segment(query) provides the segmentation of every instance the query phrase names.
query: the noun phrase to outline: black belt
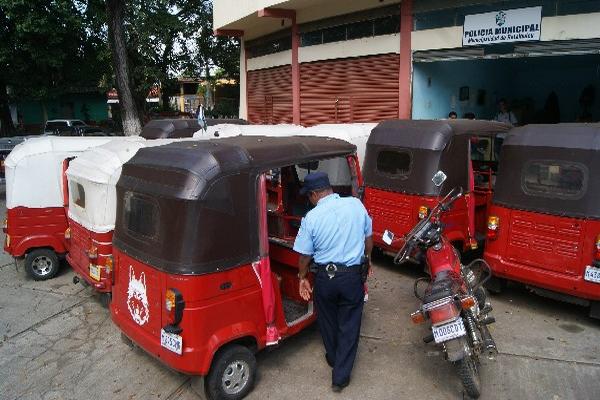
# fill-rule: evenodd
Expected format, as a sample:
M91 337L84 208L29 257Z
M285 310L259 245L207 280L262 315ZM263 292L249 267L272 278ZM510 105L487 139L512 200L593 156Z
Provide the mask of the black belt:
M360 274L361 272L360 264L348 266L343 264L335 263L329 263L325 264L313 263L314 267L315 268L311 268L312 272L320 272L324 273L328 275L330 279L339 274L351 273Z

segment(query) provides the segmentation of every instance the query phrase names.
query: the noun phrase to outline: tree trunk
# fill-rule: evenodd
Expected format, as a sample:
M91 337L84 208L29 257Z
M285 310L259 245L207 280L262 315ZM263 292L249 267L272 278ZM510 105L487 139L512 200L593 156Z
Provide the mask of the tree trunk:
M133 87L130 75L124 31L124 24L125 0L106 0L108 30L118 94L121 111L121 116L124 134L128 136L140 135L142 128L140 114L134 98L132 87Z
M10 111L8 98L7 87L5 82L0 81L0 136L5 137L14 135L15 129Z

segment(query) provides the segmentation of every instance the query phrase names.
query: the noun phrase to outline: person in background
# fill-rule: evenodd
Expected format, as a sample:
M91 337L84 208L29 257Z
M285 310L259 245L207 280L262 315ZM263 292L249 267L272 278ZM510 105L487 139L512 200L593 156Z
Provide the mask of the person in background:
M464 114L464 118L467 119L471 120L475 120L476 118L475 114L472 112L468 112Z
M317 311L317 319L326 352L325 357L327 362L332 368L332 391L341 392L349 383L358 347L362 314L364 302L364 285L370 265L370 255L373 247L372 236L372 221L361 201L353 197L341 197L333 192L327 174L322 172L315 172L307 175L300 193L308 196L310 202L315 206L302 220L293 248L299 255L299 294L306 302L311 298L312 288L307 276L310 267L315 272L314 291L314 299Z
M495 116L494 120L500 122L507 123L513 126L518 126L518 121L514 113L508 109L508 105L506 99L501 98L498 103L499 112Z
M448 119L457 119L457 113L455 111L451 111L448 115Z
M207 124L206 120L204 107L202 103L200 103L197 108L196 111L196 116L198 123L200 126L202 130L206 131L207 129Z

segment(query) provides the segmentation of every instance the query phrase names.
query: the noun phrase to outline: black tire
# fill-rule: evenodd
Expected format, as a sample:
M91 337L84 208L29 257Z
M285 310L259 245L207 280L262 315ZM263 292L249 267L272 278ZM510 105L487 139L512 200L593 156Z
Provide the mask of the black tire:
M479 372L478 367L476 360L471 357L466 357L458 362L459 374L464 388L466 392L471 398L475 399L479 398L481 393L480 380Z
M485 288L490 292L496 294L500 294L505 289L507 285L507 281L505 279L494 276L492 276L484 285Z
M101 293L99 294L100 298L100 302L103 307L108 309L112 300L112 294L110 293Z
M123 343L132 349L136 348L135 347L135 345L132 340L128 337L122 332L120 334L120 338Z
M254 387L256 376L256 360L254 354L246 347L239 345L230 345L219 351L213 360L209 373L205 378L205 388L206 394L209 400L238 400L244 398Z
M54 277L59 272L60 265L58 257L54 251L47 249L35 249L28 253L25 258L25 269L27 272L34 280L39 281L50 279Z

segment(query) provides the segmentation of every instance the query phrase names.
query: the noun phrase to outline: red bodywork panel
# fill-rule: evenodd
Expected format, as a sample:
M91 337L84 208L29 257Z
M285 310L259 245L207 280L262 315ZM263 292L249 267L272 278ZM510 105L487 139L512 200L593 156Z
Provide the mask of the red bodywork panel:
M169 274L144 264L115 249L113 296L110 308L113 321L134 342L175 370L194 375L204 375L208 373L215 352L225 344L244 338L253 338L259 350L266 346L266 323L260 284L252 265L245 265L231 270L198 276ZM287 264L294 256L293 251L282 246L272 245L271 267L273 271L273 282L275 297L275 323L282 338L295 334L313 322L316 314L289 328L285 320L282 303L282 293L289 297L298 294L297 269L281 264L280 260ZM165 291L170 288L177 288L183 296L185 307L181 323L184 352L181 356L160 346L161 328L167 324L167 313L165 307ZM142 325L134 321L130 308L134 313Z
M70 248L67 256L67 260L76 273L99 292L110 292L112 288L112 271L107 271L106 266L106 261L107 257L112 255L112 238L113 232L99 233L91 231L69 218L69 226L71 231ZM88 256L88 250L93 246L96 248L98 257L92 262L100 267L100 282L91 277L89 267L92 261Z
M512 209L497 205L492 205L489 214L499 217L499 226L496 239L487 239L484 257L491 267L495 275L539 287L591 300L600 300L600 284L584 281L585 267L593 264L596 247L595 243L600 230L600 221L558 216Z
M57 254L62 254L68 251L68 243L64 237L65 231L68 226L67 218L64 207L32 208L18 207L7 210L7 229L6 234L10 236L10 243L8 247L6 241L3 249L14 257L23 257L29 250L37 248L52 248Z
M437 197L413 195L366 187L363 202L373 221L373 241L376 246L388 251L397 252L403 244L402 237L406 234L419 222L418 213L420 206L426 206L430 210L437 205ZM455 201L451 210L443 214L442 220L444 224L444 234L450 242L462 242L466 247L469 238L468 225L468 211L466 198L463 196ZM395 236L391 246L384 243L382 237L384 230L391 230Z

